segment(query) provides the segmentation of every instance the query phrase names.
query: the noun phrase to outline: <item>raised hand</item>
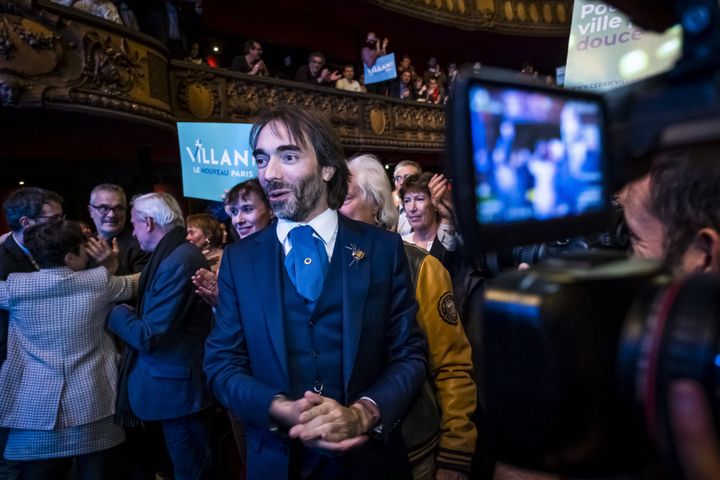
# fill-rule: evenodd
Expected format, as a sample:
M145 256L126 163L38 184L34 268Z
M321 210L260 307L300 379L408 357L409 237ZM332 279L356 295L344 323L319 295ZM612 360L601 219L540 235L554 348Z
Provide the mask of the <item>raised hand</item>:
M449 180L445 178L443 174L434 174L428 185L431 195L431 201L434 207L436 208L441 219L454 224L454 206L451 193Z
M192 277L192 282L197 288L194 292L202 297L206 302L213 306L217 306L218 298L218 294L217 277L215 273L203 268L198 270Z
M118 259L119 253L119 248L116 237L112 241L112 246L108 244L105 240L92 237L88 239L85 245L86 251L88 254L97 264L106 268L110 274L114 274L119 265Z

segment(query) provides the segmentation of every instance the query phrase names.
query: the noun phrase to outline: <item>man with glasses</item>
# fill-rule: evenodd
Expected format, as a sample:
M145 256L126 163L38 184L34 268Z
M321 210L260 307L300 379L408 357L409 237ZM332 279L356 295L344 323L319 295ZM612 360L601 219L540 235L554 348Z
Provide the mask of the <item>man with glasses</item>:
M147 262L149 254L141 250L136 240L132 235L130 231L125 229L127 214L127 202L125 193L121 186L112 184L100 184L93 189L90 195L90 202L87 209L95 225L97 236L110 244L117 238L119 251L118 258L119 265L116 275L126 275L141 272Z
M32 272L39 269L31 254L23 243L24 233L31 225L64 218L62 204L63 200L61 196L54 192L39 188L23 188L12 193L3 204L4 213L12 232L0 246L0 280L6 280L9 274L23 272ZM13 480L21 477L17 462L6 460L2 456L7 440L7 429L0 429L0 480ZM0 309L0 366L5 359L8 328L8 312Z

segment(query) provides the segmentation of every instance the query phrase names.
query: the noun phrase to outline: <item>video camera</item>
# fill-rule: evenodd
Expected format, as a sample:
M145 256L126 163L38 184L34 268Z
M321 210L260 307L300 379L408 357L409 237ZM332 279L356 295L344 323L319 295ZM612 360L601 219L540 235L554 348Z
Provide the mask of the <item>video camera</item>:
M675 378L692 378L704 385L713 408L718 433L720 345L720 278L704 275L675 280L660 263L627 259L624 254L589 251L553 257L527 270L504 274L488 283L484 293L483 326L483 390L489 435L487 442L499 460L518 466L576 476L632 475L645 478L671 478L679 474L666 402L669 385ZM720 140L720 9L717 0L652 3L654 17L646 24L666 27L679 19L684 27L683 57L672 71L605 94L566 90L529 83L521 77L489 69L461 71L448 117L448 162L459 221L470 255L481 264L488 251L606 231L613 214L610 198L626 183L648 172L652 152Z

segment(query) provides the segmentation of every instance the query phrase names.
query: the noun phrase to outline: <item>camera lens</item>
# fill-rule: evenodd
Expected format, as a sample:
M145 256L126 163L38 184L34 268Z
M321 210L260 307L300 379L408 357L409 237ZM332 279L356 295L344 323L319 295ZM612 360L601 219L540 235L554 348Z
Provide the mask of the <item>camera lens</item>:
M483 314L484 356L483 382L486 388L486 405L491 442L499 458L507 463L574 476L601 478L624 472L639 473L657 460L657 450L648 433L643 416L645 405L662 410L665 406L644 401L647 395L636 395L641 389L652 359L663 358L665 343L652 355L647 354L655 334L665 342L665 328L655 329L657 322L653 317L656 300L670 282L670 277L660 263L638 261L628 262L623 255L608 250L560 257L525 271L505 274L488 283L485 293ZM661 378L666 368L663 362L652 360L651 378Z
M688 277L665 285L659 280L639 296L629 312L621 339L618 362L620 387L625 398L630 401L644 422L647 435L660 450L669 464L676 464L675 449L670 428L667 399L670 385L677 378L687 378L694 379L703 385L710 398L714 413L718 411L717 388L719 384L718 369L720 362L720 349L718 345L718 326L720 318L720 279L713 275L702 274Z

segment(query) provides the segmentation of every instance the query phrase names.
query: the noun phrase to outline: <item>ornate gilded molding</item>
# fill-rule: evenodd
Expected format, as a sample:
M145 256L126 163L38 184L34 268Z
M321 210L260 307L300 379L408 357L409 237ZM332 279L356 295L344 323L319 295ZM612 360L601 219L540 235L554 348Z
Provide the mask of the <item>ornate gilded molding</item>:
M435 153L443 151L445 118L443 107L307 85L276 79L256 77L181 61L169 61L168 51L152 38L77 10L43 0L0 0L0 112L12 119L13 109L54 109L121 118L128 121L174 130L176 121L252 122L262 108L275 105L297 105L325 113L338 129L344 146L370 150L396 150Z
M372 95L352 93L329 88L316 87L277 79L258 77L176 61L172 61L170 71L171 90L176 92L173 108L179 121L245 122L250 123L262 108L277 105L297 105L324 113L338 129L344 146L371 148L377 150L397 150L439 152L443 151L445 119L444 108L440 106L398 100Z
M386 9L425 20L465 30L477 30L527 36L563 36L568 34L572 15L573 0L366 0L367 2Z
M41 0L4 0L0 5L0 105L4 107L47 108L84 111L113 111L122 116L133 116L140 121L159 124L167 128L174 128L174 116L170 108L167 81L168 56L163 46L151 38L97 18L78 10Z

